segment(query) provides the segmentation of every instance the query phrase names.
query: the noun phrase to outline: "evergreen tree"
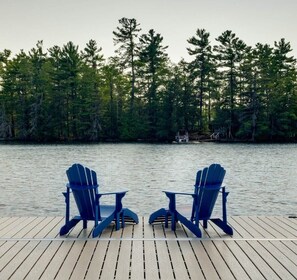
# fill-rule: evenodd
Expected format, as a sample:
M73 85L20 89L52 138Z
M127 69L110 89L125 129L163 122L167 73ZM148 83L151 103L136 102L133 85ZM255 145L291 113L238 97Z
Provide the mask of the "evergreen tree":
M178 88L176 99L176 123L178 130L194 131L196 122L199 117L197 109L197 99L194 93L193 85L189 69L189 64L182 59L178 64L176 70L179 76L178 80L178 84L177 90Z
M288 55L292 50L290 44L283 39L278 42L275 42L275 46L273 54L272 67L273 71L272 82L273 90L271 104L271 109L273 113L270 116L270 139L276 137L281 140L290 138L296 134L296 122L297 118L296 109L297 100L296 89L296 59Z
M171 76L168 78L168 82L165 88L160 91L160 102L159 106L160 108L158 124L158 132L157 134L159 139L168 141L172 141L177 132L180 128L184 127L184 124L180 124L179 119L179 115L178 115L180 103L179 100L180 97L183 93L183 82L179 67L174 65L171 70Z
M189 68L198 100L199 119L198 120L198 129L200 133L208 129L210 127L204 125L204 120L207 120L209 125L210 119L211 98L210 97L211 93L213 76L215 71L215 65L213 57L212 50L209 39L209 34L203 29L197 29L196 36L191 37L187 42L194 48L187 48L188 52L191 56L195 56L194 60L189 64Z
M22 50L17 56L7 63L5 72L3 76L2 88L2 92L5 97L6 101L6 107L5 109L6 113L9 117L9 133L13 139L26 140L30 139L30 104L32 93L32 77L33 67L30 59L26 53Z
M168 60L168 56L165 52L168 46L162 47L163 37L152 29L147 34L143 34L140 38L140 69L139 73L142 78L142 83L143 93L147 110L148 118L148 138L152 139L156 139L157 134L157 130L159 99L159 88L163 85L166 80L166 76L168 71L166 69L166 64Z
M48 120L47 113L46 101L49 90L49 76L47 68L47 54L43 52L43 41L37 41L36 48L32 48L29 54L30 59L32 64L33 75L32 80L32 97L30 103L30 131L31 137L35 140L41 141L47 137L45 133L48 128Z
M80 95L82 98L81 108L82 108L81 114L80 127L80 134L85 136L84 138L94 141L100 139L100 133L102 130L102 119L103 113L102 98L103 100L102 94L100 90L100 74L102 70L104 58L101 54L102 48L98 48L97 44L95 40L90 40L87 44L84 50L81 54L83 63L82 68L82 76L80 90Z
M227 131L228 138L232 139L234 137L234 133L236 129L236 122L235 118L236 102L238 95L238 68L242 60L247 47L245 43L241 40L232 32L232 31L228 30L224 32L216 39L220 44L215 46L214 49L217 53L219 63L218 67L222 68L221 73L222 77L221 78L224 83L224 87L223 92L225 98L222 110L226 110L227 115L228 113L228 118L225 120L228 132Z
M7 91L6 94L3 88L7 74L7 69L10 62L9 58L11 54L10 50L5 49L3 52L0 52L0 138L7 139L13 138L12 137L12 125L13 115L10 115L9 104L13 102L11 96Z
M256 85L258 93L259 105L259 109L256 138L264 140L268 140L270 132L270 121L269 121L271 113L271 107L272 81L272 60L273 48L266 44L262 44L258 43L255 49L255 61L254 61L257 73L256 74Z
M102 78L104 95L106 100L105 121L104 130L105 128L105 133L108 139L116 140L129 138L130 136L125 134L126 127L123 123L124 111L125 103L128 98L129 90L130 86L129 84L129 80L126 76L121 73L120 67L115 59L112 58L107 65L104 66L102 70Z
M133 116L135 94L136 70L136 62L138 55L137 48L138 44L137 39L140 29L136 19L121 18L119 21L120 27L117 27L117 31L113 31L114 39L114 44L119 46L117 52L121 58L122 67L129 71L131 84L130 105L130 109Z
M239 68L239 78L240 76L239 87L240 87L238 105L237 112L237 116L239 123L239 127L236 133L236 137L241 139L255 141L258 128L258 120L260 108L259 89L258 79L259 77L259 73L256 62L256 50L247 47L246 53L243 58L243 60Z
M65 124L67 123L66 102L66 93L64 90L63 77L61 61L61 55L62 49L58 46L54 46L49 49L49 58L50 66L49 70L50 78L50 96L48 102L48 111L50 112L49 119L50 126L48 130L49 136L49 140L67 140L66 129Z
M45 53L41 40L27 54L22 50L12 58L10 50L0 51L0 138L27 141L97 141L109 139L114 140L171 140L179 129L184 129L190 132L219 132L227 138L254 141L297 141L297 90L296 59L290 55L291 49L290 43L282 39L273 46L258 44L253 48L249 47L231 31L225 31L216 40L220 43L212 49L209 40L209 34L203 29L198 29L195 35L188 40L190 46L187 50L194 59L189 63L183 60L176 65L171 65L163 45L163 37L152 29L138 38L140 28L135 19L121 18L120 25L114 33L114 42L118 45L117 56L111 58L106 62L101 54L101 49L94 40L90 40L82 51L73 43L69 42L61 47L53 46Z

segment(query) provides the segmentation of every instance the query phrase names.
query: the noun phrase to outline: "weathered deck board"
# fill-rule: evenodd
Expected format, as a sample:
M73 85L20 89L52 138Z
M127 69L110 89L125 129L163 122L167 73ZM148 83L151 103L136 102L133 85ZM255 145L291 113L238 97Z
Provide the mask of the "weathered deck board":
M202 271L202 272L206 279L220 279L217 271L209 256L206 251L202 241L196 242L198 241L190 241L190 242Z
M158 261L160 277L162 279L173 279L174 275L174 273L172 269L167 269L171 267L172 267L171 259L169 254L168 253L168 242L165 242L161 240L158 240L160 238L160 239L164 237L164 228L162 224L157 224L159 225L154 226L154 236L158 239L155 243L156 247Z
M130 263L131 258L132 240L124 240L126 241L121 241L119 253L118 257L117 267L115 277L115 279L129 279L130 273L130 267L131 261ZM133 228L132 226L128 226L125 230L117 231L120 233L119 237L126 238L132 237L132 232ZM120 265L118 265L118 264L122 264Z
M27 275L38 260L43 253L44 253L48 246L50 242L49 241L45 241L41 242L42 241L39 241L35 242L30 242L31 245L36 245L28 256L24 260L20 265L17 270L12 276L11 279L16 279L16 280L25 278L24 277L24 275ZM22 262L23 258L20 254L17 258Z
M100 240L98 241L97 241L95 249L93 253L93 256L90 263L89 264L88 270L86 272L86 279L99 279L100 275L101 269L103 266L105 255L106 252L108 247L109 241L104 240Z
M142 227L144 223L142 218L140 218L140 224L136 226L133 226L133 233L132 237L136 240L132 240L132 250L131 255L132 253L131 260L131 279L134 280L143 279L144 277L144 262L143 245L144 241L140 240L143 238L143 227Z
M229 249L236 258L238 262L245 272L250 278L251 279L265 279L264 277L259 270L258 270L253 262L241 247L239 246L238 241L237 241L233 242L226 242L226 247L227 245ZM239 242L243 242L241 241L239 241Z
M47 268L49 264L52 260L62 243L61 241L52 242L50 241L48 246L41 256L39 258L35 264L24 278L27 279L38 279L42 278L42 275L45 279L49 271ZM53 274L52 277L54 276Z
M149 239L143 243L144 259L144 277L147 279L159 279L159 273L155 244L155 242L151 240L149 240L154 238L152 229L150 231L150 226L145 218L144 220L143 218L143 235L144 239Z
M131 225L127 224L125 228L117 231L111 226L104 230L99 238L91 238L93 224L89 223L88 228L83 230L80 223L65 237L58 236L59 230L64 221L62 217L0 217L0 279L115 279L119 280L132 279L243 279L297 279L297 219L278 217L230 217L229 222L235 231L233 237L228 236L210 222L201 239L196 238L183 226L177 224L177 231L173 232L162 224L149 225L146 218L141 217L139 225Z

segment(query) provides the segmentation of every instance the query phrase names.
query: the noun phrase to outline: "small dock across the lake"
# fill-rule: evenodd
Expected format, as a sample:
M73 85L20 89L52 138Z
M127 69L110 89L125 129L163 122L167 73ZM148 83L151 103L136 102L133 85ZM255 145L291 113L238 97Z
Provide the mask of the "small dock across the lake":
M234 230L233 238L224 234L210 222L209 227L201 239L196 238L189 232L179 225L176 232L164 228L163 224L149 225L146 218L141 218L138 225L128 225L122 230L114 232L113 227L106 229L100 237L94 239L90 237L92 225L89 221L88 230L83 230L79 223L67 237L58 236L59 229L63 223L63 217L0 217L0 279L78 279L137 279L162 279L166 280L175 279L181 280L192 279L241 279L297 279L297 219L279 216L267 217L251 217L235 216L228 219Z

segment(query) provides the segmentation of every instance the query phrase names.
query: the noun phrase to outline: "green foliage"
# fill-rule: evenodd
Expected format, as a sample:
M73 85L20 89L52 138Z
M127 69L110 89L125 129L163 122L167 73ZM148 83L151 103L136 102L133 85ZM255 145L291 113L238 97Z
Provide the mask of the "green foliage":
M166 65L168 58L165 52L167 48L162 46L163 37L159 34L156 34L154 30L151 29L148 34L142 35L140 39L139 62L139 75L142 79L139 89L144 102L145 100L145 110L148 117L147 121L148 139L154 139L159 138L157 135L158 128L157 121L161 117L159 113L160 107L160 98L161 100L160 92L161 88L165 86L166 82L167 70Z
M114 42L118 47L115 56L105 60L95 40L90 40L82 50L71 41L62 46L54 46L45 51L41 40L27 53L21 51L13 57L7 49L0 53L0 138L8 140L37 141L41 142L52 141L172 141L177 131L183 128L191 133L206 134L219 133L221 138L248 141L297 141L297 82L296 59L290 56L291 44L282 39L272 46L258 43L253 47L248 46L229 29L216 38L217 45L212 47L209 34L203 29L197 29L196 34L188 39L189 46L188 51L192 58L190 62L182 60L176 65L172 64L166 52L168 47L163 45L163 37L152 29L145 34L140 34L141 29L135 19L121 18L119 22L119 27L113 32Z
M209 34L203 29L197 29L196 33L196 37L194 36L189 39L188 43L192 45L195 49L187 48L188 52L191 56L195 56L195 58L189 65L190 77L192 81L194 94L198 97L197 101L199 110L199 115L197 118L198 123L197 123L199 132L202 133L208 131L211 117L211 109L212 105L211 98L211 93L214 89L213 79L215 72L216 67L212 50L209 39Z

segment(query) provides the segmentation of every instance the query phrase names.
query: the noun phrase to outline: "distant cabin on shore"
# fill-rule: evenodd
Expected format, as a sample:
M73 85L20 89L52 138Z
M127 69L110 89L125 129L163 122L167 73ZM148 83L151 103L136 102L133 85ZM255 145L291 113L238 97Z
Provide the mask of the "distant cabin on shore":
M188 131L184 130L179 130L176 135L175 137L175 141L178 143L188 143L189 141L189 136Z

